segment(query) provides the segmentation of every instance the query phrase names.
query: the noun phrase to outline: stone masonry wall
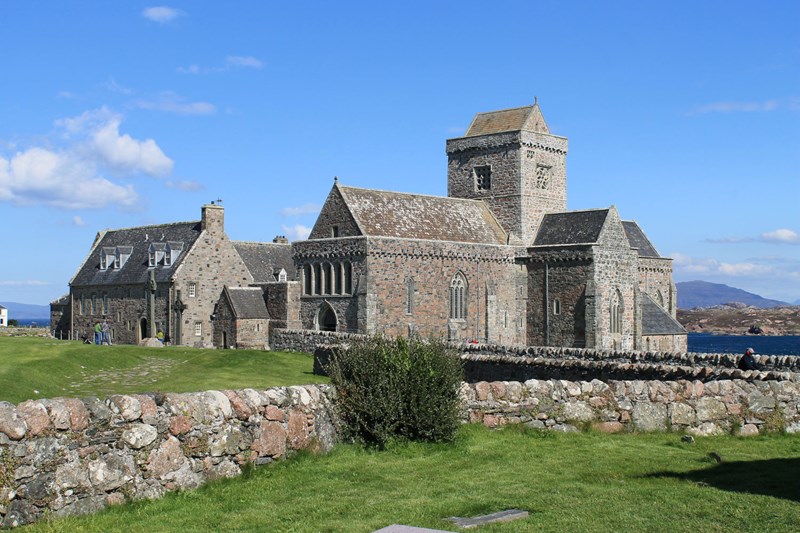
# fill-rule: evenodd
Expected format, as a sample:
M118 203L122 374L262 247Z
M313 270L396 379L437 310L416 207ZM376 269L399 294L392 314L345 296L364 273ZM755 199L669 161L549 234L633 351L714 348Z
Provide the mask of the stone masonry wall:
M158 498L168 491L194 488L210 480L239 475L246 464L261 465L286 456L299 449L329 450L336 439L330 399L333 390L324 384L273 388L264 390L217 391L183 394L118 395L106 398L31 400L15 405L0 401L0 526L11 527L33 522L45 516L60 516L91 513L108 506L134 500Z

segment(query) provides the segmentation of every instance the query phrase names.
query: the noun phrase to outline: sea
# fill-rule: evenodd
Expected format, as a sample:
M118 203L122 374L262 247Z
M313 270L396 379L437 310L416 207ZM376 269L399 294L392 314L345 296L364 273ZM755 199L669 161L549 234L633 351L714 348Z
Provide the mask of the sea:
M688 333L688 351L703 353L726 353L741 354L748 348L753 348L756 354L767 355L800 355L800 335L777 336L733 335L718 335L707 333Z

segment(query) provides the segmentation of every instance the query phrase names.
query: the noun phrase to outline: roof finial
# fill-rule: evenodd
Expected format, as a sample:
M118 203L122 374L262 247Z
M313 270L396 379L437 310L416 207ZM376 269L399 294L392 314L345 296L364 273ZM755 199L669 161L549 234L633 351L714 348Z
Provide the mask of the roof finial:
M538 105L538 96L535 96L534 99L534 105Z
M338 176L334 176L334 182L337 183L338 181Z

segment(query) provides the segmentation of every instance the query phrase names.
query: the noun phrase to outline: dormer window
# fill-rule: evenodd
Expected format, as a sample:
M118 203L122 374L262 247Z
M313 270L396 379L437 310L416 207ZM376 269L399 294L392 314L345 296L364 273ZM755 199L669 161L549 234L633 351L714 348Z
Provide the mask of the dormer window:
M100 254L100 270L106 270L110 268L114 268L115 250L117 250L113 247L102 247Z
M174 264L179 256L184 246L184 242L170 241L166 244L164 260L164 266L170 266Z
M149 267L155 267L160 264L164 264L164 257L165 259L167 245L164 243L156 243L151 244L148 250L148 263Z
M287 280L287 274L286 270L282 268L278 274L278 281L281 282L286 282Z
M115 249L114 268L117 269L122 268L130 257L132 253L133 247L129 246L119 246Z

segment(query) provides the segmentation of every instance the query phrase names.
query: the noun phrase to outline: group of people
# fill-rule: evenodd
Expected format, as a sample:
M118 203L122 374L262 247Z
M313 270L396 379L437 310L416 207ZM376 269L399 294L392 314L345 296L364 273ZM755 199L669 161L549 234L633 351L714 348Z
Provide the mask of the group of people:
M110 326L108 320L104 319L102 323L98 322L94 328L94 344L99 345L103 344L106 345L112 345L110 337Z

